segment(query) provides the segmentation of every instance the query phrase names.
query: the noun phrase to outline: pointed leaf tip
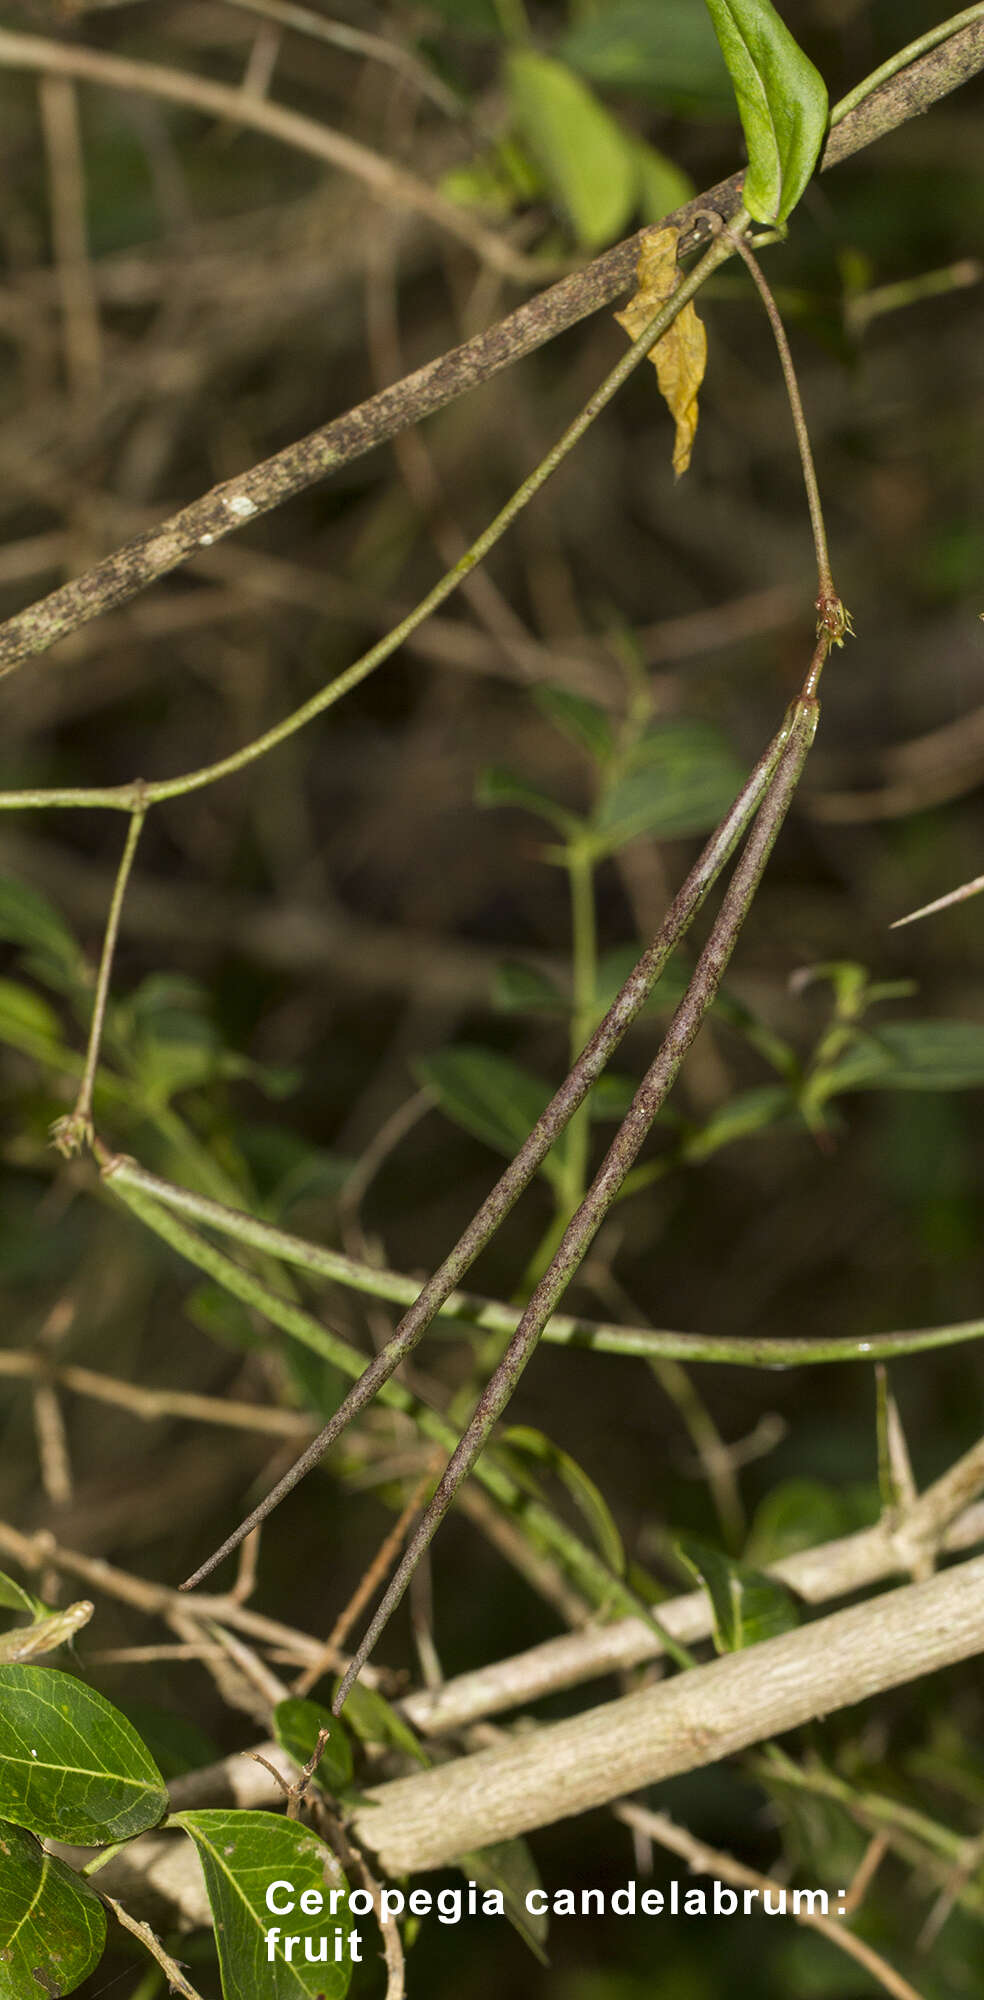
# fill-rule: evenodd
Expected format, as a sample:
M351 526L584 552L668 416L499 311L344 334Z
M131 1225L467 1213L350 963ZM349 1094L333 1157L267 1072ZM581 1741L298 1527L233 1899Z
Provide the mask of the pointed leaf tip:
M747 212L760 223L781 225L796 206L813 172L827 126L828 104L826 85L769 0L705 0L735 89L735 93L750 158L742 195Z

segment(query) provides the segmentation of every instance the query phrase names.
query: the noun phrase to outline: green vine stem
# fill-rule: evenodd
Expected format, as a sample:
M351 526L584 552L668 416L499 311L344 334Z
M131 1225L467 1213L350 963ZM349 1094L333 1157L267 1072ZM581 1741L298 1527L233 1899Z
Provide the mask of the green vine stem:
M984 20L984 0L978 0L975 4L933 27L895 53L835 105L830 113L830 128L834 128L892 79L963 29Z
M594 879L594 860L590 846L579 828L558 852L568 876L571 917L573 1007L571 1016L569 1050L571 1067L575 1066L591 1032L597 981L597 932ZM555 1210L524 1271L518 1296L524 1297L536 1285L553 1256L570 1214L582 1198L587 1182L591 1135L591 1112L585 1102L569 1121L564 1183L557 1191ZM488 1351L481 1359L498 1360L498 1352Z
M193 792L251 765L299 731L361 683L402 645L480 564L526 506L534 498L702 285L735 250L738 236L721 232L611 371L561 437L517 489L479 537L403 620L347 669L304 704L242 748L209 765L170 779L101 788L61 788L0 793L0 811L26 807L97 807L132 812Z
M619 1192L715 996L793 796L815 734L820 709L815 698L805 698L793 705L781 756L683 1000L583 1203L571 1220L553 1261L533 1294L501 1362L480 1397L470 1423L446 1467L339 1688L334 1709L339 1710L404 1593L423 1554L508 1403L540 1339L543 1328L577 1270Z
M92 1142L92 1101L107 1008L112 969L125 893L145 816L144 810L134 809L132 815L112 895L103 942L84 1067L76 1102L72 1112L57 1121L52 1130L53 1144L67 1157L77 1153Z
M826 532L813 455L794 364L785 329L775 300L756 257L741 235L736 233L735 246L746 265L758 290L774 334L791 412L806 493L814 544L818 576L818 606L835 599Z
M834 1336L816 1341L797 1337L729 1337L634 1326L557 1313L546 1323L542 1338L550 1344L651 1361L664 1359L771 1370L887 1360L984 1338L984 1319L936 1327L861 1336ZM107 1184L122 1196L124 1189L150 1197L157 1206L191 1216L201 1225L350 1290L399 1305L412 1305L419 1295L419 1284L412 1276L356 1261L343 1253L313 1244L146 1171L126 1156L113 1155L97 1137L93 1146ZM472 1294L453 1289L435 1315L467 1332L484 1332L512 1336L519 1320L518 1310Z
M302 1308L269 1288L257 1275L242 1268L136 1188L116 1181L114 1192L119 1202L179 1255L273 1325L351 1377L357 1377L365 1361L360 1352ZM665 1631L654 1611L541 1500L532 1499L493 1454L489 1453L476 1474L494 1501L512 1518L520 1520L527 1540L559 1560L592 1605L644 1620L680 1665L690 1665L689 1652ZM388 1381L378 1390L381 1403L411 1420L421 1435L450 1451L459 1431L420 1397L396 1381Z
M810 439L791 350L778 307L757 259L741 233L734 234L735 247L745 263L758 290L773 331L785 383L801 465L815 550L818 578L817 614L817 645L802 690L804 697L815 697L822 668L832 645L842 646L844 638L854 634L850 614L838 596L833 583L824 518Z
M573 1006L570 1034L570 1059L573 1066L589 1038L597 985L597 934L593 856L584 838L569 843L566 852L566 864L569 883L571 914ZM586 1181L590 1140L590 1116L586 1104L571 1122L569 1141L571 1147L570 1206L580 1200Z
M226 537L499 372L618 297L632 284L641 238L631 236L515 309L506 318L262 462L234 476L112 552L91 568L0 624L0 677L106 611L120 606L212 544ZM984 64L984 25L975 7L931 33L946 43L915 57L911 46L887 66L893 73L879 84L869 77L835 108L831 133L819 169L823 173L902 126L977 73ZM742 177L738 172L674 210L666 220L680 229L686 252L706 241L706 213L710 208L726 221L740 210Z

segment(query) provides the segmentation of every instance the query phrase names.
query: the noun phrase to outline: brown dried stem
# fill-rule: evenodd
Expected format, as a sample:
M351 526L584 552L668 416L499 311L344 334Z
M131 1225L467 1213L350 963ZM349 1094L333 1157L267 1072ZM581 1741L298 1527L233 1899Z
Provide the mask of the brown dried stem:
M16 615L0 629L0 673L8 672L98 615L123 604L207 547L494 375L619 296L634 281L641 231L540 294L495 326L431 362L369 400L193 502L151 530L141 533L89 570ZM834 125L821 162L823 172L921 113L984 67L984 24L972 23L877 87ZM711 210L728 222L740 212L742 175L737 173L667 216L665 225L679 228L686 247L694 247L707 229L698 219ZM238 92L224 93L219 116L246 115ZM5 44L36 39L0 34L0 62ZM75 58L92 53L75 49Z
M349 1423L413 1351L441 1308L527 1187L555 1141L577 1111L652 990L674 948L695 917L760 800L781 755L782 738L778 735L759 761L732 807L696 862L652 942L552 1100L448 1256L426 1284L389 1341L370 1364L318 1437L266 1498L187 1581L183 1588L193 1588L279 1503L320 1459Z
M655 1060L648 1071L588 1193L568 1225L554 1258L537 1286L500 1363L480 1397L473 1416L440 1481L375 1616L342 1681L335 1705L340 1708L408 1584L418 1562L452 1503L455 1492L479 1456L536 1347L544 1327L574 1275L617 1196L715 996L798 783L815 732L819 711L815 699L798 701L788 717L788 733L717 918Z

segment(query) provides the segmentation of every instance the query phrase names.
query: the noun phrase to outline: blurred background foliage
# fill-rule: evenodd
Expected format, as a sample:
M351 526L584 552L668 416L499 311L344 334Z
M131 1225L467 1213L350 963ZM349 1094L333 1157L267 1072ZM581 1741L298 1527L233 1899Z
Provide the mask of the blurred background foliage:
M404 1272L431 1269L482 1198L504 1147L563 1073L569 1047L657 923L695 848L797 690L809 654L815 590L808 524L773 340L746 274L729 268L703 295L711 356L692 471L673 484L669 419L641 369L468 589L343 704L257 767L153 813L125 905L96 1124L105 1140L171 1177ZM980 1315L982 905L974 902L895 934L890 921L981 870L984 735L979 244L984 217L984 135L979 81L812 186L768 269L792 336L824 494L836 578L859 635L827 668L822 735L716 1010L645 1156L644 1185L614 1213L572 1298L587 1313L728 1334L860 1334ZM65 301L66 157L30 76L0 70L1 613L8 615L144 527L506 313L520 294L459 241L251 128L93 85L79 90L88 303ZM550 273L733 171L741 155L727 78L700 0L455 0L340 10L331 17L385 41L391 57L277 28L260 5L33 3L7 7L10 24L259 89L359 138L502 227ZM299 704L415 603L536 462L623 349L604 312L23 668L5 684L0 784L81 786L163 776L220 757ZM112 814L4 815L0 1056L6 1106L0 1232L4 1341L145 1383L332 1408L338 1381L199 1278L100 1195L91 1165L58 1161L47 1128L71 1103L122 828ZM876 1518L874 1383L862 1367L770 1375L705 1367L694 1384L735 1458L737 1497L723 1520L677 1398L640 1362L544 1348L521 1386L512 1420L550 1438L603 1494L637 1585L681 1588L671 1541L683 1530L767 1557ZM3 1384L0 1508L7 1519L170 1583L187 1573L283 1464L267 1440L65 1400L70 1486L40 1476L29 1391ZM546 1972L503 1924L425 1925L411 1960L411 1991L578 2000L712 2000L734 1976L733 1926L609 1919L554 1923ZM424 1464L387 1417L370 1417L265 1531L256 1604L315 1633L329 1629ZM979 1676L968 1667L838 1718L798 1753L972 1832L982 1797ZM460 1513L381 1657L408 1681L432 1644L447 1675L556 1631L557 1617ZM844 1806L720 1768L662 1789L658 1802L707 1840L808 1882L851 1872L863 1844ZM928 1955L917 1946L934 1888L896 1857L883 1863L863 1924L930 2000L977 1992L981 1905L953 1912ZM923 0L789 0L782 12L837 97L941 14ZM920 1485L940 1473L980 1430L980 1359L968 1346L895 1364L891 1373ZM815 1936L762 1922L741 1929L743 1991L852 2000L871 1986ZM256 1736L194 1662L92 1668L123 1708L177 1711L224 1751ZM613 1885L647 1865L626 1831L599 1813L532 1841L546 1881ZM572 1190L561 1155L475 1269L478 1290L514 1296ZM597 940L572 961L569 846L588 827ZM460 1401L475 1377L464 1343L433 1334L420 1359L435 1392ZM316 1310L362 1344L386 1337L388 1310L320 1290ZM146 1621L106 1598L79 1655L145 1643ZM116 1947L84 1991L150 1996L147 1971ZM614 1065L631 1084L656 1048L660 995ZM555 1459L540 1474L560 1511L590 1504Z

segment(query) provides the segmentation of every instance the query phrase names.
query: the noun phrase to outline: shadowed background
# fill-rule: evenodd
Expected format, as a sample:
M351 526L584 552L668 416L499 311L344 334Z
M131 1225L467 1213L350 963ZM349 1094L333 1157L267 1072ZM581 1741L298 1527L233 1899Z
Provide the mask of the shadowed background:
M363 687L260 765L153 812L126 899L114 984L121 1097L96 1096L99 1132L158 1171L205 1188L198 1150L272 1220L361 1257L425 1275L464 1226L496 1173L495 1153L434 1098L441 1051L477 1043L555 1085L567 1064L567 1022L501 974L516 961L570 992L567 882L528 812L475 801L483 770L503 766L577 813L591 806L593 766L532 697L539 684L574 690L618 721L641 688L678 749L667 784L751 765L800 682L811 648L815 584L805 503L773 340L747 275L733 264L702 295L711 351L692 471L673 484L670 423L644 366L473 581ZM524 295L457 239L261 132L142 96L1 72L0 611L6 617L155 521L499 317ZM795 975L845 960L919 991L882 1002L870 1019L982 1021L980 902L892 934L891 920L981 872L984 737L979 270L984 180L978 82L811 187L784 247L764 253L799 366L838 584L858 634L827 666L820 741L733 963L731 992L806 1062L832 1019L832 981ZM624 350L606 311L23 667L3 687L2 785L92 785L166 776L223 756L306 699L416 603L534 465ZM980 1069L949 1090L887 1089L838 1097L820 1131L790 1117L671 1172L614 1212L571 1299L586 1314L727 1334L863 1334L980 1313ZM518 181L491 218L555 271L579 251L568 209L509 105L501 49L516 21L481 0L345 14L404 60L311 38L233 4L40 5L11 23L271 94L458 194L496 136L513 133ZM46 1132L74 1095L11 1034L8 996L0 1056L6 1106L0 1234L4 1341L142 1383L331 1409L338 1378L283 1348L100 1195L91 1165L58 1161ZM60 1397L58 1422L22 1384L1 1383L0 1514L143 1576L179 1581L287 1462L270 1440ZM674 1534L725 1532L680 1408L642 1362L544 1348L523 1381L510 1420L546 1431L604 1491L630 1561L677 1590ZM874 1382L862 1367L778 1375L706 1367L692 1378L728 1446L745 1522L784 1503L822 1539L877 1515ZM410 1992L585 2000L711 2000L734 1962L734 1926L558 1920L543 1973L504 1923L430 1923L410 1957ZM700 190L732 171L741 152L723 70L678 3L534 9L536 37ZM429 1458L383 1415L369 1417L265 1530L254 1604L315 1634L329 1631ZM460 1512L441 1533L427 1577L379 1650L397 1693L436 1657L449 1675L559 1630L559 1618ZM979 1678L966 1668L847 1716L824 1732L825 1756L970 1832L981 1795ZM5 813L2 872L47 897L95 965L122 837L115 814ZM143 1704L189 1716L222 1753L255 1741L256 1728L194 1660L118 1661L115 1652L171 1636L107 1597L79 1646L97 1684L138 1719ZM658 1805L763 1869L797 1852L815 1872L852 1830L819 1804L793 1825L736 1766L663 1787ZM979 1431L980 1361L962 1348L891 1368L919 1485L940 1473ZM935 16L926 5L800 0L782 11L838 97ZM696 850L692 833L630 840L596 870L600 953L648 936ZM869 1932L929 1997L967 1994L979 1930L961 1909L925 1961L914 1944L932 1890L899 1916L909 1877L886 1862ZM748 1993L854 1996L870 1989L815 1937L754 1923L740 1932ZM771 1075L749 1042L713 1016L672 1100L691 1133ZM532 1841L546 1883L616 1884L648 1865L625 1828L599 1813ZM473 1274L476 1290L510 1299L552 1218L549 1187L538 1181ZM5 973L46 1003L72 1049L85 1046L71 1003L13 934ZM368 1349L394 1324L385 1309L322 1289L315 1310ZM447 1397L473 1380L465 1344L432 1333L419 1363ZM116 1946L82 1992L150 1996L144 1967ZM656 1050L656 1021L633 1028L615 1068L637 1078ZM193 1942L180 1947L205 1995L218 1991ZM644 1157L680 1140L668 1123ZM167 1099L190 1141L166 1130Z

